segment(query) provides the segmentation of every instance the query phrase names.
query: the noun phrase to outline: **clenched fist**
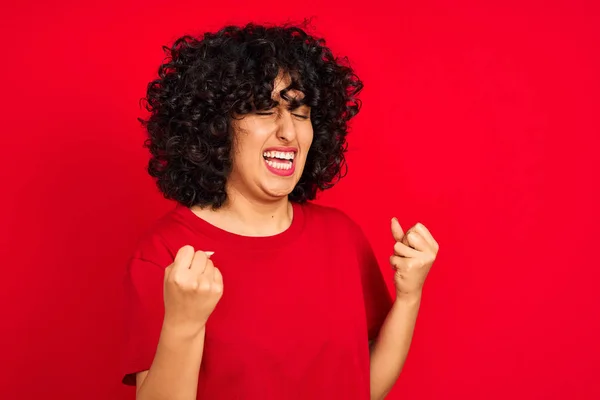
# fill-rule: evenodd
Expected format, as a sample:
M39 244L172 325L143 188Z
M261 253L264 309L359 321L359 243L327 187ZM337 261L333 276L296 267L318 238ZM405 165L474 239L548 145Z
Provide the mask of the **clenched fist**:
M190 246L184 246L178 252L172 264L166 268L164 282L165 324L171 327L194 335L201 332L223 293L223 280L220 272L209 258L211 252L196 251Z
M390 258L390 263L395 271L395 275L394 280L398 297L406 295L420 294L427 276L436 257L439 250L439 246L425 226L419 223L414 226L404 233L397 219L393 218L391 224L392 235L396 241L394 248L394 253Z

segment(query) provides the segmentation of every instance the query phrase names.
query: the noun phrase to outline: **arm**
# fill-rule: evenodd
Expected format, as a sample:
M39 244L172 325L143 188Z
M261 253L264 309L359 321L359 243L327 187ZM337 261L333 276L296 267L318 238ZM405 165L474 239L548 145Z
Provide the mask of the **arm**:
M195 400L197 393L198 377L203 353L205 330L195 334L185 334L164 324L161 333L155 357L149 370L136 374L136 400Z
M394 254L390 258L390 263L395 270L394 281L396 289L396 298L381 327L371 352L370 367L371 400L381 400L389 393L400 374L408 354L421 302L423 285L431 267L437 256L439 246L425 226L419 223L410 229L405 235L398 221L394 217L391 228L393 236L396 241L394 248Z
M130 299L128 307L130 338L124 370L125 376L124 382L133 382L133 375L135 372L136 396L137 400L196 400L199 375L203 354L206 328L206 322L223 294L223 283L221 273L208 258L208 252L196 251L190 246L184 246L178 252L173 263L165 269L146 262L133 262L129 268L127 292ZM162 282L164 296L157 296Z
M410 347L421 300L421 295L404 296L397 298L387 316L373 345L371 352L370 378L371 388L371 400L382 399L389 393L399 376L407 356Z

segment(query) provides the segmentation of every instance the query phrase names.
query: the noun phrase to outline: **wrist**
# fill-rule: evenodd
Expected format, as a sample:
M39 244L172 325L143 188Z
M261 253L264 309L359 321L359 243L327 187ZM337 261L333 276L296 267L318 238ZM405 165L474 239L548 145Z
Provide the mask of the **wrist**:
M395 302L408 303L420 303L422 296L422 290L417 290L419 291L407 292L403 292L397 291L396 294L396 298Z
M205 335L205 324L200 323L196 324L187 324L177 323L164 319L163 325L161 334L169 338L173 338L175 340L189 340L193 341L198 340L203 340Z

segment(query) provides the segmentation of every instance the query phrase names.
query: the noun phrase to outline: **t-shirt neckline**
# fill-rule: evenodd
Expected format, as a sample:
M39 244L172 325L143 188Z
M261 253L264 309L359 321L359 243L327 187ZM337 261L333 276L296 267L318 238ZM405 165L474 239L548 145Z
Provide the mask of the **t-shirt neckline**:
M305 221L304 209L302 205L292 201L293 212L292 223L287 229L280 233L269 236L246 236L230 232L220 228L208 222L197 215L189 207L179 204L176 207L176 212L182 216L198 233L208 238L213 242L227 246L228 248L235 247L241 247L248 250L259 250L267 248L271 249L291 243L299 236L303 229Z

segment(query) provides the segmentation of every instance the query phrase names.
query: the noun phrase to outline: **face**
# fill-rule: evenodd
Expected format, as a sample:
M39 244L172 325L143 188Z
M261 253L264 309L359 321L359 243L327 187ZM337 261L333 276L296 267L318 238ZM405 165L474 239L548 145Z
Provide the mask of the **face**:
M279 97L279 92L291 83L288 75L281 75L276 79L272 98L280 103L273 109L247 114L240 119L233 120L232 125L234 132L233 157L233 168L227 183L228 191L235 191L247 197L268 200L284 198L292 191L302 175L307 155L313 139L313 130L310 118L310 108L305 106L292 110L287 109L289 103ZM303 93L290 91L286 94L291 98L301 98Z

